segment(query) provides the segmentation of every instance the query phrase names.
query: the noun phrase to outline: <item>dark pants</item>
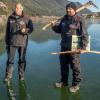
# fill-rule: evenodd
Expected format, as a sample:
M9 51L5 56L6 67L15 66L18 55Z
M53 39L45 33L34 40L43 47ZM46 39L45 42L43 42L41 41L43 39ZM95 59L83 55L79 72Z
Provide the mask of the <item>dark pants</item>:
M77 54L62 54L58 57L60 58L61 72L61 82L65 83L63 84L68 84L69 69L69 64L72 70L72 71L73 75L72 73L73 79L72 84L73 86L79 84L81 80L80 73L80 57L79 56L81 55ZM66 48L61 48L61 51L67 51Z
M18 69L19 73L19 78L22 77L24 77L24 73L26 65L26 61L25 57L26 53L26 47L18 47L12 46L8 46L7 49L7 55L8 57L7 62L6 73L6 77L12 78L13 67L15 54L16 52L16 48L18 50L19 58L19 65Z

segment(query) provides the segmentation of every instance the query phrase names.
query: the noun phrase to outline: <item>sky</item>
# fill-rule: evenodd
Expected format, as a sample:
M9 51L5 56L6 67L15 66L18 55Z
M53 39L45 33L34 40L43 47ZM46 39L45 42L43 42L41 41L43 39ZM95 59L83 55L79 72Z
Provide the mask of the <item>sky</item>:
M97 9L94 7L92 6L87 8L94 12L100 12L100 0L91 0L94 4L97 5L98 9ZM79 2L83 4L88 3L86 2L91 1L89 0L68 0L74 2Z

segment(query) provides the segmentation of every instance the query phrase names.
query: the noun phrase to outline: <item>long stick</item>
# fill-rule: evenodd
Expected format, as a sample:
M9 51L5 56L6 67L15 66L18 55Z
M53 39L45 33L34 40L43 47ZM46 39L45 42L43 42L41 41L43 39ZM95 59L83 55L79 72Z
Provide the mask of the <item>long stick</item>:
M77 13L86 8L87 8L92 5L96 7L97 8L95 4L92 3L92 1L90 1L88 2L81 7L76 10ZM42 29L42 30L46 30L50 25L51 27L51 23L49 23L45 25ZM62 17L58 18L57 20L53 21L55 23L59 20L63 19L62 18Z
M80 53L80 51L78 50L76 51L70 51L58 52L53 52L50 54L54 55L61 54L65 54L76 53ZM93 53L100 54L100 51L95 51L83 50L85 54L86 53Z

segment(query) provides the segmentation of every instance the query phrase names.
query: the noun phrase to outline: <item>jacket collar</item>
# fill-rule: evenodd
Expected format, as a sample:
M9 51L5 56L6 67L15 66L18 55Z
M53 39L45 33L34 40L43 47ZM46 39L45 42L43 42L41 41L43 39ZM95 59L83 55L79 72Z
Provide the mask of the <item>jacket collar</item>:
M23 11L21 16L20 16L15 13L15 10L11 15L11 17L15 19L19 19L23 17L24 17Z

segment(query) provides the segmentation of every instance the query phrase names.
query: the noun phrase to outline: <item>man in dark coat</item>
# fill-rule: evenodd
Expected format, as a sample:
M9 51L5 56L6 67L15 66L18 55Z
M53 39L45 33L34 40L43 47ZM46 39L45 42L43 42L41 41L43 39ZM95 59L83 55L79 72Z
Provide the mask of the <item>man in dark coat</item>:
M8 18L6 30L6 39L5 37L6 42L7 56L8 57L7 62L6 73L5 77L5 81L8 81L12 79L13 66L14 62L14 60L13 62L14 58L15 54L17 48L18 51L19 57L19 65L18 69L19 73L19 78L20 80L24 80L24 74L26 63L26 59L25 59L27 44L28 40L28 36L33 30L33 25L32 21L29 17L24 15L23 8L23 6L19 3L17 3L15 7L15 10Z
M61 52L68 51L72 50L71 49L71 42L70 40L73 35L80 36L80 41L81 39L80 46L80 53L84 53L84 51L86 48L88 41L88 35L87 31L83 17L78 15L76 12L76 5L73 2L69 3L66 7L66 14L61 20L59 24L57 22L56 24L52 22L51 21L52 28L55 32L61 34ZM80 72L80 54L74 53L76 54L62 54L59 56L61 68L61 78L60 82L56 83L56 87L58 87L67 86L68 84L69 67L69 65L70 65L73 75L72 73L73 78L72 82L72 86L70 87L70 91L73 92L77 92L75 91L79 90L79 85L81 81Z

